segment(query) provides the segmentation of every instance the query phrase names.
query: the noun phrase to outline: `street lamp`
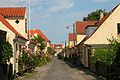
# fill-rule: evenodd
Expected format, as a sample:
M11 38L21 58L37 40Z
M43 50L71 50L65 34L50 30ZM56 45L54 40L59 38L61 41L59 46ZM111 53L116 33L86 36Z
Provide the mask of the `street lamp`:
M73 23L73 25L70 25L66 26L67 29L71 26L73 27L73 38L74 44L73 44L75 47L75 23Z

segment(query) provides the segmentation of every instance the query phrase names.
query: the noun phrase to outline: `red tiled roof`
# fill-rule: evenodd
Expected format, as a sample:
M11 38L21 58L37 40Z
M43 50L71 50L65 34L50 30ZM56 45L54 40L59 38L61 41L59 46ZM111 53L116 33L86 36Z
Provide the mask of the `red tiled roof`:
M54 47L53 44L50 44L50 48L53 48Z
M4 17L0 14L0 20L6 27L19 36L25 39L27 38L25 38L12 27Z
M61 50L63 45L61 44L54 44L54 49L58 47L59 47Z
M50 40L43 34L41 30L36 29L33 29L28 31L30 34L28 35L33 36L34 36L35 32L38 36L39 34L45 41L50 42Z
M69 41L74 41L76 36L72 33L69 33Z
M85 28L90 25L96 25L97 21L76 21L76 33L79 34L84 34L85 32Z
M0 8L0 14L5 17L24 17L25 16L25 12L26 8L24 7L13 7L15 8L11 7L8 7L4 8Z

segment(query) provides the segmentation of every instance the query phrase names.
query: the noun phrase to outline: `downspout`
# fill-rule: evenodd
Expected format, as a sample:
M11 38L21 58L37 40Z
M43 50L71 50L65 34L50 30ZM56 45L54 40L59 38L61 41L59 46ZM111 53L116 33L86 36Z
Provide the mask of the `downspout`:
M86 47L84 45L84 67L86 67Z
M13 40L14 50L14 56L13 54L14 62L14 78L16 78L16 43L18 40L17 34Z

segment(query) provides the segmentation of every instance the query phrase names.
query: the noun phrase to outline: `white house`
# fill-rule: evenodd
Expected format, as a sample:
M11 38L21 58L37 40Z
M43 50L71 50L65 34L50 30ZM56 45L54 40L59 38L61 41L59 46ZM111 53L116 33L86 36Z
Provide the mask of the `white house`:
M29 42L29 44L31 43L33 44L29 46L32 46L33 46L34 49L35 45L33 42L29 41L28 37L27 28L27 21L26 12L26 8L24 7L13 7L15 8L10 7L10 8L8 7L6 8L0 8L0 30L5 31L7 32L6 36L6 40L9 41L13 48L13 57L11 58L11 62L13 65L13 69L14 73L18 72L18 58L19 56L22 52L21 48L23 47L21 46L27 46L29 45L26 45L26 42Z

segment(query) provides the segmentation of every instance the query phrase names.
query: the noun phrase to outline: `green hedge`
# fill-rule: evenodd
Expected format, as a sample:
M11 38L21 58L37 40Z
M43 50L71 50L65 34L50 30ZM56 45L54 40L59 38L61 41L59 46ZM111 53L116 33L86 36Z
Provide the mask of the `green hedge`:
M95 63L96 63L97 60L103 62L107 63L108 64L112 64L114 57L115 59L115 54L113 53L111 53L110 49L105 49L97 48L99 49L95 49L92 59L92 62Z

